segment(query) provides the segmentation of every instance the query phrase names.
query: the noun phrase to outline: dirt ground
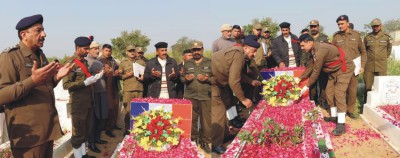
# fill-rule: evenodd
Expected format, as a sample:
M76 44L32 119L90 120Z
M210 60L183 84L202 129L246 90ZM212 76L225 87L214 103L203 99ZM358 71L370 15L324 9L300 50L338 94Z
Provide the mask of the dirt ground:
M331 135L331 139L333 144L334 151L337 158L378 158L382 157L387 158L400 158L400 155L394 150L385 142L383 137L370 128L369 125L360 118L354 120L348 117L347 116L346 121L347 130L345 134L339 137ZM118 137L114 138L111 138L104 134L103 131L101 138L108 141L108 143L104 145L97 144L98 148L103 152L99 153L95 153L90 151L87 153L92 156L96 156L98 158L109 158L113 153L118 143L122 142L124 129L122 130L114 130L113 133ZM119 115L118 127L123 127L123 117L125 112L122 109ZM207 158L216 158L221 157L215 153L211 154L206 154L199 146L199 151L204 153ZM324 125L327 126L328 130L331 131L336 127L333 123L328 123ZM328 117L328 113L324 110L322 110L324 115ZM228 146L230 142L223 145Z

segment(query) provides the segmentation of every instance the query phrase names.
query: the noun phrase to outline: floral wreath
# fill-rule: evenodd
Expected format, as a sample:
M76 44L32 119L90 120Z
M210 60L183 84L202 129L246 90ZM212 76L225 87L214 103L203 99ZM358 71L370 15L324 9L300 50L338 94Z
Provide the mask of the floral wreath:
M263 85L263 92L261 93L266 101L273 106L287 106L291 104L294 100L298 100L300 97L300 93L301 89L299 86L299 81L297 80L292 76L284 74L278 76L272 77L270 79L262 81Z

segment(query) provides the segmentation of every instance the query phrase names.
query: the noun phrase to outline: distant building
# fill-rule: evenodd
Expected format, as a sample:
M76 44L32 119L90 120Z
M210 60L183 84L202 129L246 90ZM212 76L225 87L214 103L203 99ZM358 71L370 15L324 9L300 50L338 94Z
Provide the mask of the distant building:
M400 45L400 30L395 30L397 31L392 31L388 34L391 36L392 40L392 45L395 46Z

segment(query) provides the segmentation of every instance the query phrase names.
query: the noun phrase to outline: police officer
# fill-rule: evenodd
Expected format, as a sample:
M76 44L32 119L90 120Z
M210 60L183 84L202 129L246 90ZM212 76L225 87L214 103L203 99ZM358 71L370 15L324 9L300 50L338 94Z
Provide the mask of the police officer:
M127 57L127 58L120 63L120 65L119 69L121 74L121 78L123 81L123 105L126 110L126 114L124 119L125 123L125 135L129 134L130 124L130 103L133 97L134 98L142 98L143 96L143 74L138 77L134 76L134 73L133 66L135 63L140 65L144 67L145 66L145 62L137 56L135 50L135 46L132 45L128 45L125 52ZM135 72L138 73L140 72Z
M203 43L199 41L194 41L191 45L191 51L193 55L193 58L185 62L183 72L180 76L181 81L186 85L186 89L184 95L184 99L189 99L192 103L192 122L191 137L193 141L200 142L200 147L209 154L211 151L211 131L212 133L211 124L211 80L212 76L211 67L211 60L207 58L203 57ZM200 133L199 131L198 122L198 118L200 118Z
M347 15L340 15L336 21L340 30L333 35L332 45L333 44L343 49L347 56L352 60L353 60L361 55L361 67L359 73L363 73L367 60L367 58L365 46L361 39L360 33L349 28L349 19ZM354 114L357 95L358 76L353 75L350 81L347 91L347 113L350 118L356 119L356 114Z
M182 55L182 59L183 61L178 65L178 69L179 69L181 75L183 73L183 69L185 62L187 62L191 59L193 58L193 53L192 55L191 49L187 49L183 51ZM176 95L178 99L183 99L184 95L185 86L184 83L182 83L180 79L178 81L177 79L176 90Z
M223 50L217 52L212 55L212 69L214 81L211 87L212 91L212 116L211 114L212 122L212 139L213 151L219 154L224 153L226 149L222 146L223 144L224 135L226 124L226 109L233 105L235 98L233 95L234 93L241 103L247 107L252 107L252 101L244 96L244 93L241 86L241 78L244 61L244 55L249 57L249 59L253 59L256 52L260 45L258 42L251 38L245 38L243 47L238 46L234 46L227 49Z
M81 157L91 157L86 154L86 147L85 142L91 130L93 103L93 93L91 85L103 76L103 71L102 71L95 75L91 75L88 69L88 64L84 57L87 56L91 42L89 38L85 37L79 37L75 39L75 52L74 56L70 57L68 62L76 64L72 69L73 71L66 76L63 80L63 89L68 90L70 95L69 104L71 111L72 126L72 130L71 143L73 148L74 156L78 158Z
M328 74L330 77L327 85L326 90L329 95L327 95L328 102L331 108L331 117L323 118L327 121L332 121L337 122L336 128L331 133L338 136L345 133L345 126L346 104L346 91L351 77L354 76L353 74L355 66L351 58L340 48L338 48L333 45L324 43L314 42L314 39L308 34L302 34L299 39L301 49L307 52L312 54L312 58L307 68L303 73L300 78L301 79L309 78L307 85L303 87L301 91L301 95L305 93L309 88L309 87L315 83L319 76L321 70Z
M44 31L42 15L38 14L21 19L16 26L20 40L18 44L3 51L0 55L0 97L0 107L5 113L7 124L6 122L12 155L17 158L22 157L53 157L53 142L62 136L62 133L55 105L54 93L53 89L64 76L66 76L74 64L67 64L58 70L60 65L55 62L49 63L41 48L44 43L46 35Z
M380 19L376 18L371 21L372 32L367 35L364 39L364 43L367 51L367 62L365 67L364 78L366 89L364 97L364 104L367 97L367 91L371 90L374 80L374 76L383 76L387 75L387 59L390 55L392 46L390 36L381 30L382 24Z

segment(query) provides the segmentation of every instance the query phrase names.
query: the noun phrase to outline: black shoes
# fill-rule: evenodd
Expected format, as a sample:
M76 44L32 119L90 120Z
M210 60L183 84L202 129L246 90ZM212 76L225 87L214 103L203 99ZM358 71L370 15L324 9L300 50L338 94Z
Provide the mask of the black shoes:
M90 156L86 154L87 155L83 155L82 158L97 158L94 156Z
M125 135L129 135L130 134L129 130L125 130L124 135L125 137Z
M211 151L210 147L208 143L201 143L200 146L201 150L202 149L207 153L211 153Z
M333 135L338 136L339 136L345 133L346 132L345 125L344 123L338 123L336 126L336 127L332 132Z
M214 152L218 154L224 154L226 152L226 148L222 146L212 146L212 152Z
M121 130L123 129L117 126L114 126L114 129L117 130Z
M246 120L241 118L238 116L235 117L235 118L230 121L231 125L236 128L243 128L241 127L245 124Z
M337 117L324 117L324 121L327 122L332 122L337 123Z
M95 143L100 144L104 144L108 143L108 142L104 140L98 139L98 141L97 139Z
M347 113L347 114L351 119L356 120L358 118L356 114L348 112Z
M104 133L108 136L113 138L116 137L112 132L113 131L107 131Z
M88 148L92 151L98 153L102 152L100 151L102 150L99 150L95 144L96 143L91 143L93 144L89 144Z

